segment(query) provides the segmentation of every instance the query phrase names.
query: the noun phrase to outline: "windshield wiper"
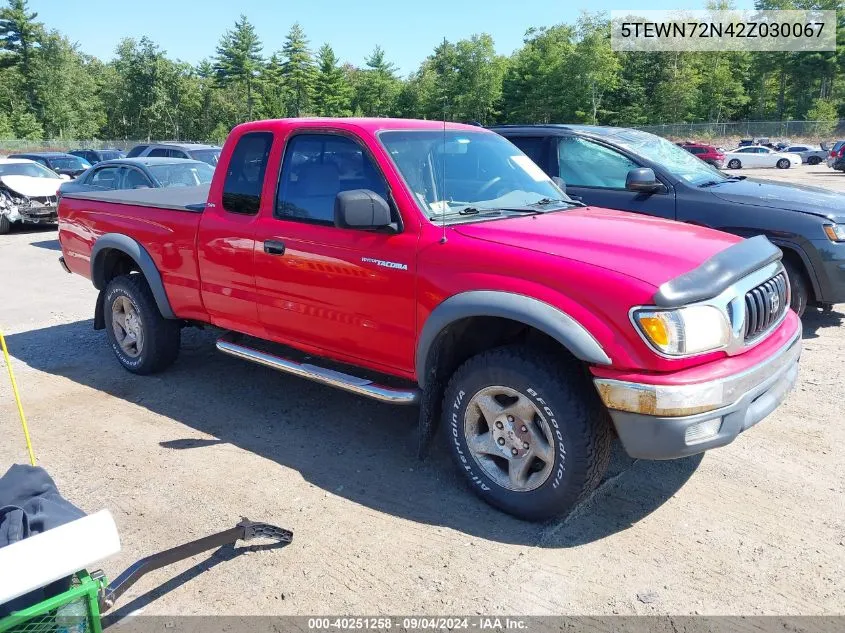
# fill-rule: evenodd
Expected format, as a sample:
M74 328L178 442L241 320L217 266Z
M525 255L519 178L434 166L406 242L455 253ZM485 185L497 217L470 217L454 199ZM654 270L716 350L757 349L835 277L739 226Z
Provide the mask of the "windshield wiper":
M583 207L588 206L582 202L570 199L567 200L561 199L544 198L536 202L525 206L547 206L553 204L564 204L577 207Z
M722 181L712 180L698 185L699 188L705 188L721 184L726 181Z

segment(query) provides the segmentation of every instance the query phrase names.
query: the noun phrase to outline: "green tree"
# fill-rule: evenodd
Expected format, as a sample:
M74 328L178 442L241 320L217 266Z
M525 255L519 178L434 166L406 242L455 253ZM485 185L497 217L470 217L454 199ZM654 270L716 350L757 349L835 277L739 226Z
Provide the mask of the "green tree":
M282 62L279 54L274 53L263 68L260 75L261 95L261 116L269 118L279 118L287 116L287 110L290 99L290 91L285 82Z
M610 39L610 25L608 19L601 14L591 14L584 12L580 17L576 26L577 32L577 42L574 48L571 63L567 69L572 77L571 85L579 97L575 106L577 116L593 124L598 123L601 110L606 95L612 92L618 86L621 68L617 55L611 50Z
M507 122L540 123L567 121L572 119L574 111L573 102L573 91L566 86L567 68L574 52L575 29L569 25L558 25L549 28L529 29L525 36L523 45L512 57L503 81L503 117Z
M349 116L352 112L351 108L352 100L352 89L343 70L339 65L338 60L331 46L326 42L317 52L317 73L314 87L313 106L316 114L322 116Z
M26 140L41 140L44 136L43 128L33 112L22 107L12 112L11 123L14 134L16 138Z
M827 136L833 133L836 128L838 120L838 108L836 103L832 99L817 98L813 103L812 107L808 111L806 116L807 120L817 122L813 127L812 131L816 136L823 137Z
M218 46L214 69L219 83L223 86L237 86L246 91L245 115L249 121L253 118L254 101L253 91L263 64L262 53L262 45L256 33L254 28L245 15L241 15L232 30L228 30L222 37Z
M287 34L282 50L284 61L282 65L282 75L289 94L288 115L298 117L306 113L309 107L314 87L315 71L311 52L308 47L308 41L300 25L296 22Z
M0 139L9 139L14 137L14 133L12 128L12 124L8 115L7 116L4 112L0 112Z
M50 138L95 138L105 121L103 106L100 100L94 75L88 67L91 60L82 56L73 45L56 30L44 36L33 67L33 84L40 117L46 135Z
M384 51L380 46L376 46L373 52L365 61L365 68L357 74L355 85L355 107L365 116L389 116L393 111L398 94L401 87L401 82L396 75L396 67L391 63L387 61Z
M43 24L36 21L38 13L29 11L28 0L8 0L8 5L0 10L0 45L4 52L0 57L0 67L7 68L11 66L19 67L24 83L23 87L28 100L28 106L33 107L35 103L35 92L32 79L33 73L33 59L43 35Z

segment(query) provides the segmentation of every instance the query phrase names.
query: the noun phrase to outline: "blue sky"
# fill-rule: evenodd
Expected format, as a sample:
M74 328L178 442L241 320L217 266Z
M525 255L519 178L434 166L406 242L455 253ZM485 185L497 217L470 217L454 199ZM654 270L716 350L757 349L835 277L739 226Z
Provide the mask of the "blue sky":
M213 55L220 37L243 12L256 27L267 55L280 47L291 24L297 21L303 26L313 49L328 41L342 60L360 65L376 44L380 44L403 75L413 71L443 38L455 40L486 31L492 35L499 53L508 54L521 45L524 33L530 26L547 26L576 20L580 10L643 9L704 9L704 0L639 0L629 3L600 0L419 0L412 2L380 0L304 0L300 2L261 0L90 0L82 2L55 0L30 0L30 5L48 27L60 30L86 52L106 60L111 58L120 38L149 36L173 57L193 63ZM751 8L752 0L738 0L737 8Z

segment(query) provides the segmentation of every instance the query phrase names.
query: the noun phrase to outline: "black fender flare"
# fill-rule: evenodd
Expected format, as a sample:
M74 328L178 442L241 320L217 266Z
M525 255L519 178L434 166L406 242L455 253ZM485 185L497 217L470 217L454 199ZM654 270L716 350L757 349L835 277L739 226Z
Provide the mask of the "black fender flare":
M817 271L812 260L803 247L799 244L791 240L767 236L772 243L779 247L782 251L794 253L802 263L812 288L815 298L821 297L823 294Z
M463 292L448 298L436 307L425 322L417 344L415 365L418 383L423 390L426 386L431 352L442 332L451 324L468 317L500 317L523 323L543 332L560 343L577 358L589 363L607 365L611 364L611 360L598 342L583 325L564 312L538 299L510 292L480 290Z
M98 238L92 248L90 261L91 269L91 279L95 287L100 291L104 290L107 284L105 277L105 254L107 250L113 249L121 252L132 258L146 279L152 292L158 308L163 317L167 319L173 319L177 318L171 307L159 272L153 259L144 247L134 239L126 235L117 233L107 233Z

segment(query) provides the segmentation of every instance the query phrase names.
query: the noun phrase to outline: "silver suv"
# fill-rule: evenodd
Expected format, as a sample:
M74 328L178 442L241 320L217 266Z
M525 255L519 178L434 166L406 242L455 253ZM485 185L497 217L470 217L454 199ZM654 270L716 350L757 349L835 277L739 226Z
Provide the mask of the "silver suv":
M134 147L127 154L126 158L143 157L161 157L191 159L198 160L216 167L222 149L217 146L193 143L173 142L175 143L161 143L141 144Z

